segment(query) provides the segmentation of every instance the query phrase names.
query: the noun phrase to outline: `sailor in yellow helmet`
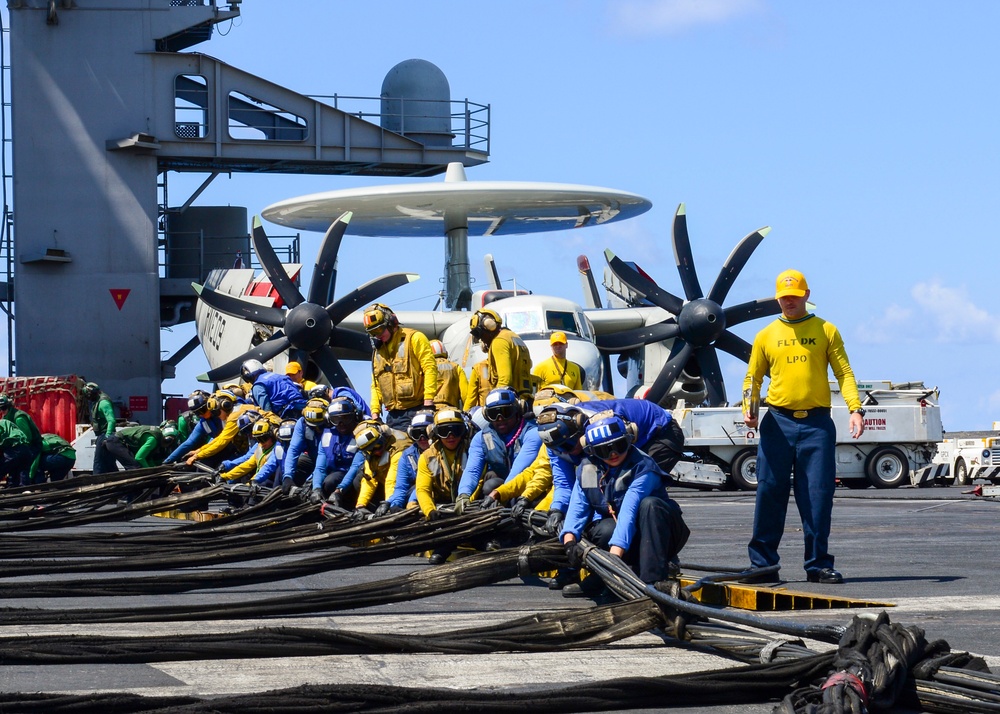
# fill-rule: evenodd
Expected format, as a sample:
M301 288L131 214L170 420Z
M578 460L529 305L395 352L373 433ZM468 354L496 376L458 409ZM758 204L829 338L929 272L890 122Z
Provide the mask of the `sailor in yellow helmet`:
M364 326L373 346L371 398L370 402L372 418L380 419L383 406L387 412L385 423L405 437L405 431L416 412L425 407L433 407L438 388L438 370L434 355L427 338L423 333L400 325L394 312L386 305L376 303L365 310L363 317Z
M439 409L448 407L462 410L468 385L468 380L464 371L458 364L450 360L446 348L439 339L430 340L430 345L436 361L438 372L438 389L435 399L435 406Z
M474 313L470 321L470 332L474 340L481 341L488 356L489 372L491 389L506 387L513 389L521 399L530 400L535 390L536 379L531 373L532 363L529 351L522 339L510 329L503 326L500 316L493 309L483 308Z
M572 390L582 389L586 376L585 371L582 366L567 359L567 352L568 344L566 334L560 331L551 333L550 340L552 356L535 366L531 373L540 379L539 389L555 384L561 384Z

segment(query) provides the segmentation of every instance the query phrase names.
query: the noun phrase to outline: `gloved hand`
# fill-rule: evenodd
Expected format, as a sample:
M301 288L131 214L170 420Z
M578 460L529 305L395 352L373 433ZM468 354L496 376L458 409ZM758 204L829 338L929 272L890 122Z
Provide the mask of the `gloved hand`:
M481 502L480 508L484 510L489 509L497 508L501 503L497 500L490 494L485 497Z
M251 481L248 486L248 496L252 497L256 496L260 493L261 489L261 484L255 481Z
M339 508L342 504L342 493L340 489L335 489L328 498L327 500L331 505Z
M442 514L440 510L436 508L427 513L425 517L427 521L432 522L436 521L442 518Z
M374 517L380 517L384 516L390 512L391 505L389 501L382 501L374 513Z
M322 489L314 488L310 490L308 497L308 502L312 504L320 504L323 500Z
M281 486L281 491L283 496L288 496L290 492L294 485L294 481L290 478L282 479Z
M353 511L350 515L350 520L356 522L366 520L372 516L372 511L365 507L359 507Z
M219 472L226 472L230 471L233 467L232 461L228 460L224 460L219 467Z
M583 564L583 551L578 541L574 540L573 541L565 542L564 547L570 569L579 569Z
M454 511L456 515L463 515L466 509L470 506L471 496L466 494L460 494L456 500Z
M563 526L565 515L563 512L556 510L550 510L545 526L546 530L553 535L558 535Z
M530 504L529 500L523 497L519 497L514 500L511 509L511 516L515 519L519 519Z

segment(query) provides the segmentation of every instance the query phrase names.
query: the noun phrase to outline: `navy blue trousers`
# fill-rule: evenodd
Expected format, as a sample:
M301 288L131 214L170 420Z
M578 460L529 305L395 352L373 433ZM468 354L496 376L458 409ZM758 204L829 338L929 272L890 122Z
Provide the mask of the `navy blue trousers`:
M833 567L834 559L828 550L836 472L835 451L836 435L835 426L828 411L816 410L806 418L798 419L769 410L760 421L760 439L756 464L758 484L752 537L748 549L751 564L756 567L775 565L779 562L778 548L783 534L789 497L792 487L802 524L804 539L804 566L807 572Z

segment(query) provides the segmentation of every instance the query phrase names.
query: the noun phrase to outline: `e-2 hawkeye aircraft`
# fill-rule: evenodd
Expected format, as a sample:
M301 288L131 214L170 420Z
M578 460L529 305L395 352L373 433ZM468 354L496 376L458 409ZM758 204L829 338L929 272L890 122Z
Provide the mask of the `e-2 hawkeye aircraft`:
M245 359L274 360L277 367L289 354L332 384L350 384L341 359L371 360L371 344L362 327L361 309L417 278L410 272L381 276L335 300L337 254L345 232L363 236L446 236L446 310L396 312L401 323L442 341L451 357L467 370L484 355L469 334L469 319L476 310L489 306L525 341L536 364L551 355L548 337L555 330L568 334L568 357L586 369L588 388L610 387L610 355L619 355L619 370L627 377L629 395L638 394L670 408L681 398L688 404L725 405L727 396L716 349L747 360L751 346L728 328L749 320L780 312L773 297L722 307L732 284L769 228L751 232L733 249L707 295L702 290L693 261L683 203L674 216L672 241L685 298L663 289L638 268L605 250L609 268L605 282L614 307L603 308L586 257L578 259L587 308L564 298L502 290L494 267L488 262L494 289L472 292L469 279L468 234L500 236L598 225L637 216L652 207L648 200L635 194L595 187L560 184L467 181L461 164L451 165L443 183L395 185L319 193L275 203L261 213L269 221L297 229L325 231L307 295L301 293L295 281L300 266L283 266L270 244L259 219L255 217L251 241L267 280L256 278L252 270L215 270L200 287L196 318L199 339L212 369L198 379L215 383L236 376Z

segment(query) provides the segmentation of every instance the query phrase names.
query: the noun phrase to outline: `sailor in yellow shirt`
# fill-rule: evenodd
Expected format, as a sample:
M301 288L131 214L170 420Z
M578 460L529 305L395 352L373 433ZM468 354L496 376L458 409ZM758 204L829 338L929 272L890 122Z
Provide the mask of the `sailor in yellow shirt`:
M585 378L585 370L578 364L567 359L567 338L564 332L556 331L550 337L550 345L553 355L537 365L532 369L532 374L540 379L539 389L555 384L563 385L572 390L582 389Z
M448 352L441 340L433 339L429 343L435 358L438 372L438 389L434 400L436 408L441 409L448 407L461 410L464 405L468 384L468 380L464 371L459 365L449 359Z
M832 369L851 414L849 428L853 439L864 433L864 416L854 376L838 328L807 311L808 285L802 272L787 269L776 278L776 297L783 314L755 336L744 384L743 420L750 429L759 429L756 504L752 536L748 548L752 569L779 565L778 547L783 533L789 495L792 487L802 523L805 544L804 565L809 582L833 584L844 582L842 575L833 568L834 560L828 549L836 474L835 450L836 430L830 413L831 401L828 372ZM758 419L761 384L766 375L770 375L766 414ZM778 577L753 574L743 581L766 582Z
M458 486L468 459L469 441L469 428L464 413L456 409L446 408L435 412L433 424L429 429L430 445L419 457L415 486L415 490L419 508L428 521L438 520L442 514L437 505L454 503ZM449 547L435 550L428 559L431 565L445 562L453 549Z
M394 312L386 305L376 303L364 311L363 322L374 351L372 357L371 414L374 419L380 419L383 406L387 411L385 423L405 438L405 432L416 412L426 407L433 407L438 388L438 368L428 339L422 332L401 326Z
M492 309L479 309L470 320L470 334L474 340L481 341L486 352L489 366L489 378L491 389L506 387L513 389L520 398L529 401L534 393L536 379L531 373L532 363L530 353L525 343L516 333L502 325L500 315Z
M472 365L471 374L468 380L464 405L464 411L471 414L476 408L485 406L486 398L492 389L489 379L489 359L484 359Z
M360 519L372 515L375 508L388 498L394 491L397 471L401 454L410 444L408 437L397 439L394 431L386 425L374 420L365 420L358 424L354 431L355 444L365 457L364 471L360 485L354 517ZM354 483L345 483L347 476L333 493L349 490Z
M302 391L304 395L308 397L312 389L316 387L317 383L313 381L305 379L303 368L299 362L295 361L291 361L286 364L285 374L297 384Z

